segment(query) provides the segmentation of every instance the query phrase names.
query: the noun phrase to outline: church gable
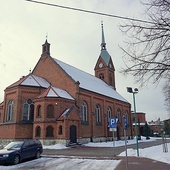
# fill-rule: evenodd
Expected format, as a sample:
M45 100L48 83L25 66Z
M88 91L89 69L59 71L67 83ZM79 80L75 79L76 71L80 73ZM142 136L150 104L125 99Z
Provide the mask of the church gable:
M51 86L50 86L42 92L39 96L36 97L39 98L46 98L44 97L49 98L62 98L71 100L75 100L74 99L69 93L64 90Z
M55 60L55 59L45 53L43 53L40 59L33 70L33 74L44 78L49 82L52 86L57 87L61 89L69 91L72 96L74 96L76 92L77 88L77 84L76 83L63 69ZM50 53L49 50L48 53Z
M72 120L70 121L74 120L75 122L75 120L79 121L80 120L80 116L76 110L75 106L73 105L71 105L71 106L65 109L59 116L59 118L58 116L56 120L58 121L66 119L69 120Z

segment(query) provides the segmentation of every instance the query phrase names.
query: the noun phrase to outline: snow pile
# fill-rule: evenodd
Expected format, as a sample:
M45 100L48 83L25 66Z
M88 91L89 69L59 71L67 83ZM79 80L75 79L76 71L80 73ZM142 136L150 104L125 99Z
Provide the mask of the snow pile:
M168 152L163 152L163 146L161 145L151 147L143 149L139 149L139 156L142 157L148 158L163 162L168 163L170 163L170 143L167 143L167 146L169 150ZM136 156L137 152L136 154L136 150L132 149L127 149L127 155L130 156ZM122 152L119 156L125 156L126 154L126 152Z
M43 145L43 149L67 149L69 147L67 147L62 144L56 144L54 145Z

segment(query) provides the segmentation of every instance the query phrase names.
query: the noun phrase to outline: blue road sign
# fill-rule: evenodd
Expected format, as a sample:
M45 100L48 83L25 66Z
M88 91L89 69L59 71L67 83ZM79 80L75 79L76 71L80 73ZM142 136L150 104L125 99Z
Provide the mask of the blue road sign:
M117 123L118 119L116 118L109 118L109 126L107 127L112 128L116 128L117 127Z
M126 116L123 116L123 121L124 119L123 123L125 131L126 130L128 129L127 119Z

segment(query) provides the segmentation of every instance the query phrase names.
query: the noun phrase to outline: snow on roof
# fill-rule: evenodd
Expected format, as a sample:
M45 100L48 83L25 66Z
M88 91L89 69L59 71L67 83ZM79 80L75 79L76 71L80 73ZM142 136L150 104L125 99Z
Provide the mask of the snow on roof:
M74 105L70 106L72 107L66 109L61 115L62 116L67 117L71 112L74 108Z
M58 97L72 100L74 100L74 99L69 93L64 90L51 86L50 86L42 92L37 98L51 97L56 98L60 98Z
M0 107L3 107L4 103L5 102L1 102L0 105Z
M46 88L50 86L50 84L43 78L30 74L27 78L26 76L26 79L19 85L37 86L44 87Z
M127 100L122 97L119 93L114 90L112 86L110 86L100 79L96 77L81 70L69 65L54 58L53 59L68 75L76 82L78 82L79 80L80 84L79 87L96 93L110 97L124 102L128 102Z
M47 97L59 97L73 100L75 99L68 93L64 90L54 87L51 86L49 91L47 95Z

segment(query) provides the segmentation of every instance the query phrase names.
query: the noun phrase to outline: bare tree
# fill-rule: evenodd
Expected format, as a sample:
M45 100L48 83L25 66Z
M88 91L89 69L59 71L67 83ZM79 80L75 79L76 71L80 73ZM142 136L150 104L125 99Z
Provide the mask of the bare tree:
M170 0L148 0L148 2L142 3L146 8L145 13L147 17L147 21L139 22L141 21L130 21L130 20L126 23L120 26L122 31L128 38L127 44L127 48L121 48L125 54L123 58L127 68L123 68L122 71L125 74L132 74L135 78L136 82L140 83L141 86L145 84L150 80L153 84L158 83L162 80L166 82L164 86L163 91L165 95L166 100L166 104L168 104L170 110L170 50Z

